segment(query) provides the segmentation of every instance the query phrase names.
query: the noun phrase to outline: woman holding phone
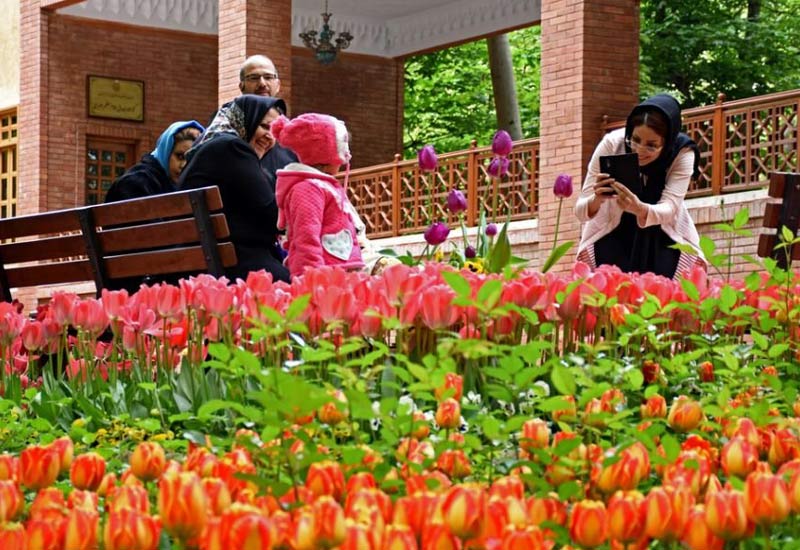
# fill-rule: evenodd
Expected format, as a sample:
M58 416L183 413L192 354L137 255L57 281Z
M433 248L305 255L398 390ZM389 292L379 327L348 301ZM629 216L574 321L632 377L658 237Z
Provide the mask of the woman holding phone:
M594 267L605 264L616 265L625 272L651 272L671 278L681 275L697 262L705 263L699 244L699 236L684 203L690 180L698 175L699 154L696 143L681 131L681 113L679 103L670 95L660 94L641 102L629 114L625 127L606 134L592 155L581 193L576 204L576 215L583 223L581 239L578 249L578 259ZM636 193L600 169L600 157L632 153L638 154L640 184ZM691 246L693 253L683 252L671 247L677 243Z

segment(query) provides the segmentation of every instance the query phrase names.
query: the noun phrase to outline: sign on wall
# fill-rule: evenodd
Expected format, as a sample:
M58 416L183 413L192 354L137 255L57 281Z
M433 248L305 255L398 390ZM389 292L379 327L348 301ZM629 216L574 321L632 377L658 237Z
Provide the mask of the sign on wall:
M144 122L144 81L130 80L88 75L88 81L87 102L88 116L92 117L117 119Z

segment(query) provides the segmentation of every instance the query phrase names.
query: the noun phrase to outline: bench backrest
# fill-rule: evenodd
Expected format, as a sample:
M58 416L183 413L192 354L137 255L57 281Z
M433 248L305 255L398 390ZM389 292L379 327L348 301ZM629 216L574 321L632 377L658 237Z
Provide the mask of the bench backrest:
M0 298L11 301L10 289L49 284L94 281L98 295L110 280L129 277L160 276L176 273L205 272L221 277L225 268L236 264L237 260L232 243L226 241L230 233L222 209L222 202L217 186L162 195L4 219L0 219Z
M782 227L786 227L796 236L800 219L800 174L780 172L772 172L770 176L770 183L768 193L769 197L780 200L766 203L762 227L778 229L776 232L762 233L759 238L758 247L758 256L775 258L780 266L784 268L791 264L791 260L800 260L800 246L793 246L789 250L783 249L776 250L775 246L781 242L779 237Z

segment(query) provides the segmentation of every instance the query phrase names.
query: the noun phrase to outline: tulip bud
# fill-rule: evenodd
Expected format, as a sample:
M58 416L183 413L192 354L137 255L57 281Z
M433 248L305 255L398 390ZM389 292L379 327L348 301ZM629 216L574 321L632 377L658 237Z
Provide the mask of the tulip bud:
M99 516L97 510L73 509L69 514L66 521L64 550L96 550L98 547L98 538Z
M506 131L501 129L497 131L493 137L492 144L492 152L496 155L503 157L507 156L513 151L513 142L510 134Z
M99 500L98 494L91 491L74 489L68 496L67 504L70 509L82 509L92 511L97 511Z
M504 176L508 173L510 163L508 158L496 156L491 160L487 170L488 175L493 178L500 178Z
M464 250L464 257L467 259L474 259L477 255L476 249L471 245L468 245Z
M200 535L207 521L207 501L200 478L193 472L176 473L171 472L163 475L159 482L158 505L159 513L163 528L171 535L185 541Z
M712 362L708 361L704 361L699 364L698 368L699 372L699 377L702 382L713 382L715 378L714 373L714 367Z
M336 389L329 392L333 399L320 407L317 414L320 421L331 426L338 424L345 421L349 415L347 398L343 391Z
M735 476L744 478L755 469L758 463L758 450L746 440L739 437L734 437L723 446L721 453L721 465L727 476Z
M454 480L462 479L472 473L470 461L462 449L446 449L437 457L436 467L441 471Z
M310 465L306 479L305 485L316 497L324 495L332 496L337 502L341 499L345 486L344 474L339 463L331 460L316 462Z
M445 374L444 381L442 385L434 389L434 394L438 402L440 402L446 397L452 398L459 402L461 401L463 394L463 377L455 373L449 372Z
M746 513L749 519L758 525L769 526L782 522L788 515L791 508L788 489L784 480L779 476L757 470L749 474L745 482L744 496Z
M70 469L70 480L76 489L95 491L100 485L105 474L106 464L105 459L97 453L90 452L77 456L73 462Z
M4 522L0 521L0 548L7 549L27 549L27 536L25 528L21 523Z
M438 166L438 158L433 145L425 145L418 153L418 162L420 170L424 172L430 172L436 170Z
M49 446L57 453L59 464L59 474L68 472L72 463L74 454L74 446L72 440L67 436L63 436L53 441Z
M678 540L682 533L694 500L693 496L689 489L667 486L652 488L645 498L646 504L646 518L645 533L652 538L662 540Z
M0 456L0 480L10 480L14 481L18 479L19 461L16 456L6 453L2 453Z
M327 548L339 545L345 540L346 534L346 527L344 511L340 505L331 496L323 495L316 500L312 506L314 517L314 523L316 527L316 541L318 545Z
M488 223L485 228L485 232L486 236L491 237L495 237L493 236L497 235L498 231L497 225L493 223Z
M467 484L453 486L449 491L442 505L442 511L446 525L454 535L462 539L477 537L482 531L486 515L487 504L485 494L482 487Z
M545 421L537 418L526 421L522 426L519 446L526 451L534 449L541 449L546 448L549 443L550 435L550 429Z
M490 498L493 497L524 499L524 494L525 488L524 483L520 478L515 475L507 475L494 480L489 490L489 494Z
M707 496L706 500L705 521L712 533L725 540L735 541L744 538L748 531L748 521L744 501L744 494L740 491L732 489L722 489Z
M427 244L434 246L441 244L446 240L450 232L450 230L445 223L438 221L434 222L424 231L423 236Z
M8 521L12 521L22 512L24 505L24 496L15 482L8 480L0 480L0 524Z
M555 181L553 191L555 196L562 199L570 197L573 192L573 183L571 175L562 173L558 175Z
M435 414L435 420L440 427L446 429L456 429L460 424L461 409L460 408L459 402L452 398L448 398L440 403Z
M118 511L126 509L134 510L148 515L150 506L148 492L144 487L136 485L122 485L113 489L106 497L106 508L111 511Z
M569 518L569 531L571 539L580 546L591 548L596 547L604 543L607 537L607 513L605 505L601 501L587 500L581 500L574 505Z
M230 529L227 535L228 544L230 549L251 550L259 550L272 548L274 538L271 525L267 518L257 513L245 513L234 520L230 525Z
M640 414L643 419L648 418L664 418L667 414L667 410L666 401L663 396L656 394L646 399L646 401L640 406Z
M391 524L386 526L384 534L382 550L418 550L416 538L410 528L404 525L393 525Z
M59 550L64 547L64 534L65 518L49 517L46 519L29 519L26 526L28 543L28 550L40 549L45 550Z
M157 550L161 533L161 525L156 519L146 514L130 509L124 509L110 512L105 521L103 531L104 550Z
M55 481L59 473L60 462L57 452L51 447L34 446L26 447L20 454L19 463L19 472L21 484L31 490L35 491L52 485Z
M681 395L673 401L672 405L669 412L668 421L670 427L676 431L683 432L691 431L699 425L703 418L703 412L700 404L686 396Z
M130 470L137 478L145 482L159 478L166 467L166 457L163 449L160 444L153 442L141 442L136 447L130 458Z
M715 535L710 528L707 522L707 512L703 505L698 504L694 506L690 512L682 537L682 540L689 550L724 550L724 540Z
M644 534L646 515L645 497L639 491L617 491L608 502L607 514L608 522L608 536L612 539L625 543L629 543L639 540Z
M451 213L456 214L465 211L467 208L467 200L463 193L460 190L454 189L447 194L446 203L448 209Z

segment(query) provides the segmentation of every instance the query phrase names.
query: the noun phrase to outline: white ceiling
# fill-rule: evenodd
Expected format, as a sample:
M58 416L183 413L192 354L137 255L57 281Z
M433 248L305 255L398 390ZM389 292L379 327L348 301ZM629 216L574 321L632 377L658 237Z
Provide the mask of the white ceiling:
M329 24L335 32L348 31L355 37L348 52L391 57L399 57L538 22L541 11L541 0L329 0L328 9L333 15ZM218 0L86 0L68 7L60 9L59 13L132 24L216 35ZM320 28L324 0L292 0L292 44L300 46L299 32Z

